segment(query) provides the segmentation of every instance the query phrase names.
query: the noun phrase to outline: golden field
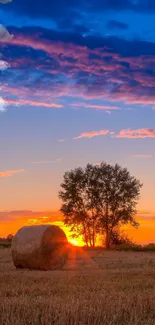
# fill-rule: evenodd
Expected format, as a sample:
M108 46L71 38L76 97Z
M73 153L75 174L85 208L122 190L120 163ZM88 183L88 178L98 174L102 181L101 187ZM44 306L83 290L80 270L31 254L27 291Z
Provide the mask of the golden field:
M12 263L10 249L6 248L0 248L0 325L7 325L94 325L155 325L155 252L129 252L103 251L99 250L86 252L78 248L73 251L68 262L63 271L50 271L44 272L38 271L16 270Z

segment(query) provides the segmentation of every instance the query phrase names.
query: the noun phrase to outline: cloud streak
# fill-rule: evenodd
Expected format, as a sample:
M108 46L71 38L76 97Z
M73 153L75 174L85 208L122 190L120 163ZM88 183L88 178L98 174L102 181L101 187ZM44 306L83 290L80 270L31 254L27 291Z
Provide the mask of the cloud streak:
M0 25L0 42L6 42L10 41L13 37L14 36L10 34L6 28L6 27L1 24Z
M58 158L58 159L53 160L49 160L35 161L31 163L34 164L39 165L42 164L40 165L45 164L54 164L62 162L62 158Z
M150 159L154 156L150 154L136 154L131 157L133 157L139 159Z
M17 169L19 170L14 170L0 171L0 177L2 177L2 178L14 176L16 174L24 172L24 169Z
M80 135L72 139L76 140L84 138L86 138L90 139L94 137L101 136L103 135L104 136L108 134L109 132L109 130L102 130L98 131L94 131L81 133Z
M88 104L90 103L84 102L86 103L82 102L77 102L79 103L74 103L70 105L73 107L77 107L90 108L100 110L110 111L115 110L119 110L120 108L116 106L106 105Z
M125 30L128 29L129 25L128 27L128 23L127 25L126 23L115 20L110 20L107 25L107 28L111 30L117 29L121 30Z
M29 220L30 223L34 222L36 220L44 222L52 222L62 220L62 217L60 212L54 211L40 211L22 210L17 210L13 211L0 211L0 220L1 222L12 221L17 221L21 219L21 217L24 221L25 219Z
M84 138L86 138L90 139L94 137L101 136L103 135L104 136L108 134L113 138L139 139L150 138L155 138L155 129L144 128L142 129L122 129L117 135L116 132L108 130L104 130L85 132L81 133L80 135L72 139L76 140ZM133 156L136 158L150 158L153 156L149 155L144 155L146 154L138 155L138 154Z
M26 105L28 106L39 107L56 108L62 108L63 106L63 105L55 103L42 102L38 101L28 100L15 100L5 99L6 104L9 105L26 106Z
M5 100L1 97L0 98L0 112L3 112L1 113L6 112L7 105Z
M12 0L0 0L0 4L6 4L12 2Z
M0 60L0 71L4 71L9 68L9 64L5 61L4 60Z
M134 129L136 130L130 129L125 129L121 130L119 134L113 137L120 138L126 138L133 139L144 138L142 139L147 138L155 138L155 129L145 128L141 129Z

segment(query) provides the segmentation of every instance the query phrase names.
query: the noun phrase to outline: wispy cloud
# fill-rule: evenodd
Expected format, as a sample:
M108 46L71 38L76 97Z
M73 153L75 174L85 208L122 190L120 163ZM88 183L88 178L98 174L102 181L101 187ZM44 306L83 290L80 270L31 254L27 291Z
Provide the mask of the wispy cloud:
M114 131L106 130L102 130L96 131L84 132L79 135L78 136L73 138L73 140L77 140L82 138L86 138L90 139L97 136L104 136L108 134L113 138L125 138L130 139L151 138L155 138L155 129L144 128L142 129L122 129L117 135ZM136 158L150 158L153 156L151 155L139 154L135 155L132 155Z
M24 172L24 169L17 169L19 170L14 170L0 171L0 177L10 177L16 174Z
M58 159L53 160L49 160L35 161L31 163L33 164L39 164L37 165L42 164L53 164L62 162L62 158L58 158Z
M6 110L7 105L5 100L1 97L0 98L0 112L5 112Z
M7 4L8 3L13 1L11 0L0 0L0 4Z
M5 61L4 60L0 60L0 71L4 71L9 68L9 64Z
M108 111L115 110L119 110L120 108L116 106L107 105L103 105L91 104L82 102L79 102L71 104L72 107L80 107L89 108L103 110Z
M87 138L90 139L97 136L107 135L109 132L109 130L102 130L98 131L94 131L81 133L80 135L74 138L73 139L75 140L83 138Z
M63 105L55 103L42 102L38 101L28 100L13 100L7 99L6 102L7 104L21 106L26 105L39 107L44 106L42 107L53 108L62 108L63 106Z
M107 28L110 30L114 30L116 29L123 30L127 30L128 28L128 24L125 23L120 21L114 20L110 20L107 24Z
M137 138L155 138L155 129L145 128L141 128L143 129L125 129L121 130L119 134L114 137L121 138L134 138L132 139Z
M131 157L133 157L139 159L149 159L153 157L153 155L149 154L136 154Z
M1 24L0 25L0 41L4 42L9 41L13 38L13 35L10 34L6 28L6 27Z
M0 221L2 222L7 220L8 221L13 221L13 222L21 220L28 220L28 222L32 223L34 222L35 224L35 220L43 222L52 222L62 220L62 216L60 212L58 211L40 211L22 210L16 210L14 211L0 211Z
M61 142L65 142L66 139L59 139L58 142L63 143Z

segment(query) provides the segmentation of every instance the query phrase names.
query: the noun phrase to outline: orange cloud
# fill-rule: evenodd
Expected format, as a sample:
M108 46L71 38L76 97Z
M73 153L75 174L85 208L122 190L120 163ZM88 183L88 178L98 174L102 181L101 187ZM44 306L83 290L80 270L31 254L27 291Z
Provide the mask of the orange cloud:
M81 133L80 135L74 138L74 140L80 139L82 138L86 138L90 139L97 136L106 135L109 133L109 130L102 130L98 131L94 131Z
M65 232L69 240L71 235L71 234L68 229L64 224L62 220L63 220L62 214L60 212L56 211L25 211L27 210L20 211L16 210L18 211L0 211L0 237L4 237L8 235L10 233L15 234L21 227L29 225L48 224L55 224L61 227Z
M63 106L63 105L55 103L50 103L37 101L27 100L15 100L5 99L6 104L19 105L19 106L21 105L25 105L36 106L36 107L40 106L52 108L52 107L55 108L62 108Z
M142 129L134 129L136 130L129 129L125 129L121 130L119 134L114 137L121 138L155 138L155 129L144 128Z
M24 169L21 169L17 170L13 170L1 171L0 173L0 177L10 177L14 175L14 174L18 174L19 173L24 172Z
M13 222L21 220L21 219L26 220L32 220L36 219L39 221L41 221L46 217L47 220L52 222L57 220L62 220L62 216L60 212L56 211L46 211L48 210L43 211L39 211L23 210L14 210L12 211L0 211L0 222L4 221L8 222L13 221Z
M20 228L27 225L44 224L55 224L61 227L65 231L68 238L70 241L72 233L71 235L68 228L64 225L63 221L63 217L61 213L57 211L2 211L0 214L0 237L4 237L11 233L15 234L18 230ZM135 219L140 223L139 229L135 229L129 225L125 226L124 230L132 240L133 239L135 242L145 244L151 242L155 242L155 215L153 211L141 210ZM82 243L81 239L77 240L81 245Z

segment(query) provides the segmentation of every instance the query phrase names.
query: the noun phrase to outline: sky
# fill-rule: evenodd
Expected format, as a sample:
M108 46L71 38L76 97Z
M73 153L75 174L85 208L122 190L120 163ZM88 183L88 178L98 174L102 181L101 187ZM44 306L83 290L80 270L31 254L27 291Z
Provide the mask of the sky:
M122 166L128 168L130 172L144 184L141 193L137 218L140 223L139 230L128 230L135 240L142 243L155 241L155 202L154 198L155 186L155 65L155 0L59 0L55 1L47 0L0 0L0 161L0 237L16 231L21 225L43 222L56 222L61 225L62 217L59 212L60 206L58 195L64 172L70 169L90 163L97 164L103 161L113 164L118 163Z

